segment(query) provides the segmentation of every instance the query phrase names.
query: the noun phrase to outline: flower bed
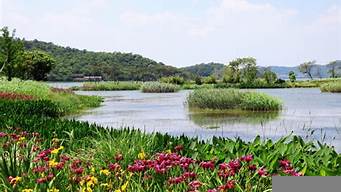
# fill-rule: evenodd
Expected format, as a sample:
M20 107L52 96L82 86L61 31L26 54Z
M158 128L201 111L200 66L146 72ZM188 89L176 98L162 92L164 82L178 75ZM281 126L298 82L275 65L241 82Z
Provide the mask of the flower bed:
M142 151L131 161L125 166L125 153L119 153L109 159L103 159L101 163L87 159L80 159L77 153L73 153L62 146L62 141L55 137L47 145L38 132L30 133L17 129L7 133L0 131L0 143L3 147L0 152L10 154L1 157L0 166L2 187L18 191L31 191L35 190L42 191L138 191L142 189L153 191L157 190L162 191L168 190L173 191L205 191L212 192L233 190L240 191L247 191L254 190L263 191L271 188L271 175L296 176L304 175L292 166L290 160L282 159L276 162L276 169L269 170L266 165L254 160L259 157L249 154L227 161L221 162L217 159L202 160L184 155L185 149L183 145L179 145L170 150L148 154Z

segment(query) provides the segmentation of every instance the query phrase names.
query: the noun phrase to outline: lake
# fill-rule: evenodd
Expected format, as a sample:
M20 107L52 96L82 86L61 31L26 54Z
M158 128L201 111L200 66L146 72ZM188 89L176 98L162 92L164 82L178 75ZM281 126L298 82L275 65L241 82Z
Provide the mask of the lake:
M155 131L172 135L184 135L192 137L197 137L201 139L208 139L214 136L228 137L232 138L236 137L240 137L246 140L251 140L257 135L267 138L276 139L284 135L288 135L292 132L302 136L309 140L318 140L335 146L341 152L341 94L325 93L321 93L319 89L314 88L310 89L304 89L296 88L294 89L260 89L251 91L257 91L264 92L270 95L278 97L284 101L284 109L279 113L267 113L257 112L242 116L227 114L202 113L194 111L189 111L185 103L189 90L181 91L177 93L142 93L139 91L79 91L76 93L87 95L96 95L103 96L105 100L101 107L90 110L78 116L73 116L76 120L87 121L108 127L115 128L129 127L143 130L147 132L153 132Z

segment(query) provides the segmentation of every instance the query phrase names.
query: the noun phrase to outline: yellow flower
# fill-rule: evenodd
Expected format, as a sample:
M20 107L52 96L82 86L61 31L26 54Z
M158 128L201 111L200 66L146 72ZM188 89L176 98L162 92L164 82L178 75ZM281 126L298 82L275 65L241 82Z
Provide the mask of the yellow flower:
M11 179L10 182L10 184L15 185L21 181L23 179L21 177L17 176L16 177Z
M58 162L57 162L53 159L49 161L48 162L49 167L54 167L58 165Z
M59 192L59 190L53 187L52 189L48 189L47 192Z
M22 192L33 192L33 189L23 189Z
M91 175L88 179L87 183L87 187L89 188L93 186L98 183L98 179L96 177L92 176Z
M22 136L22 137L19 138L19 141L24 141L26 138Z
M129 183L129 181L128 181L123 185L121 186L121 190L124 191L126 191L127 187Z
M103 183L99 186L110 189L112 186L107 183Z
M166 153L171 154L172 153L170 149L169 149L165 151Z
M91 171L90 169L91 173L95 173L95 168L93 167L91 167Z
M100 174L103 174L107 176L110 175L110 171L107 169L102 169L104 170L100 170Z
M147 155L143 152L145 151L142 151L138 154L138 158L142 160L144 160L146 156Z
M60 147L52 150L51 153L52 154L58 154L60 150L63 150L64 148L65 147L61 146Z

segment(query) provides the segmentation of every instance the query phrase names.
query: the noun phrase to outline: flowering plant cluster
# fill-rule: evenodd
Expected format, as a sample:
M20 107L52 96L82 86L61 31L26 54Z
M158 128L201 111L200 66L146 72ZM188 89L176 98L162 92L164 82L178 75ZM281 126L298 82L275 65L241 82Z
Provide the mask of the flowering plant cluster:
M117 154L103 163L94 162L89 159L79 158L75 154L71 155L66 153L67 149L61 145L61 141L55 138L46 144L38 133L28 133L17 129L10 133L0 132L0 142L3 147L2 153L11 155L2 155L2 163L0 163L1 178L0 182L8 188L17 191L29 192L32 191L47 191L51 192L66 191L112 191L119 192L143 189L152 191L158 189L173 191L188 191L192 192L199 191L215 192L232 191L256 191L259 189L268 189L271 185L271 176L275 174L295 176L303 175L297 171L289 160L283 159L278 162L278 169L269 171L266 167L260 164L254 159L254 155L248 154L231 160L226 162L222 162L217 159L205 160L195 159L181 154L184 147L180 145L175 147L174 150L168 150L152 154L146 154L143 150L139 153L134 161L125 166L125 155L121 153Z
M33 96L24 94L17 93L5 92L0 92L0 99L13 100L33 100L34 98Z

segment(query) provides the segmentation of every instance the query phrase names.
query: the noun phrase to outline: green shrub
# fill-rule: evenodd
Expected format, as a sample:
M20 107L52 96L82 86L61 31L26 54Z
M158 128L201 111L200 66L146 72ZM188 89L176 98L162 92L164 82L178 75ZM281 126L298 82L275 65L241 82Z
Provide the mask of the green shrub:
M341 93L341 81L335 81L337 82L332 82L323 84L320 86L320 90L323 92Z
M216 84L217 82L216 78L213 76L207 76L209 77L205 77L203 80L204 83L207 84Z
M171 76L169 77L162 77L160 80L160 82L165 83L175 84L179 85L183 85L185 82L184 78L177 76Z
M107 81L105 82L90 82L84 83L82 87L80 87L81 90L92 91L108 91L125 90L139 90L141 86L141 83L137 82L133 82L127 81L126 82L122 81Z
M242 92L238 90L234 89L201 89L195 90L187 96L187 102L190 107L194 108L207 109L230 110L238 110L261 111L276 111L281 109L282 103L277 99L267 95L263 93L251 92Z
M141 88L142 92L147 93L161 93L176 92L180 90L180 87L177 85L165 83L153 82L147 82L143 84Z

